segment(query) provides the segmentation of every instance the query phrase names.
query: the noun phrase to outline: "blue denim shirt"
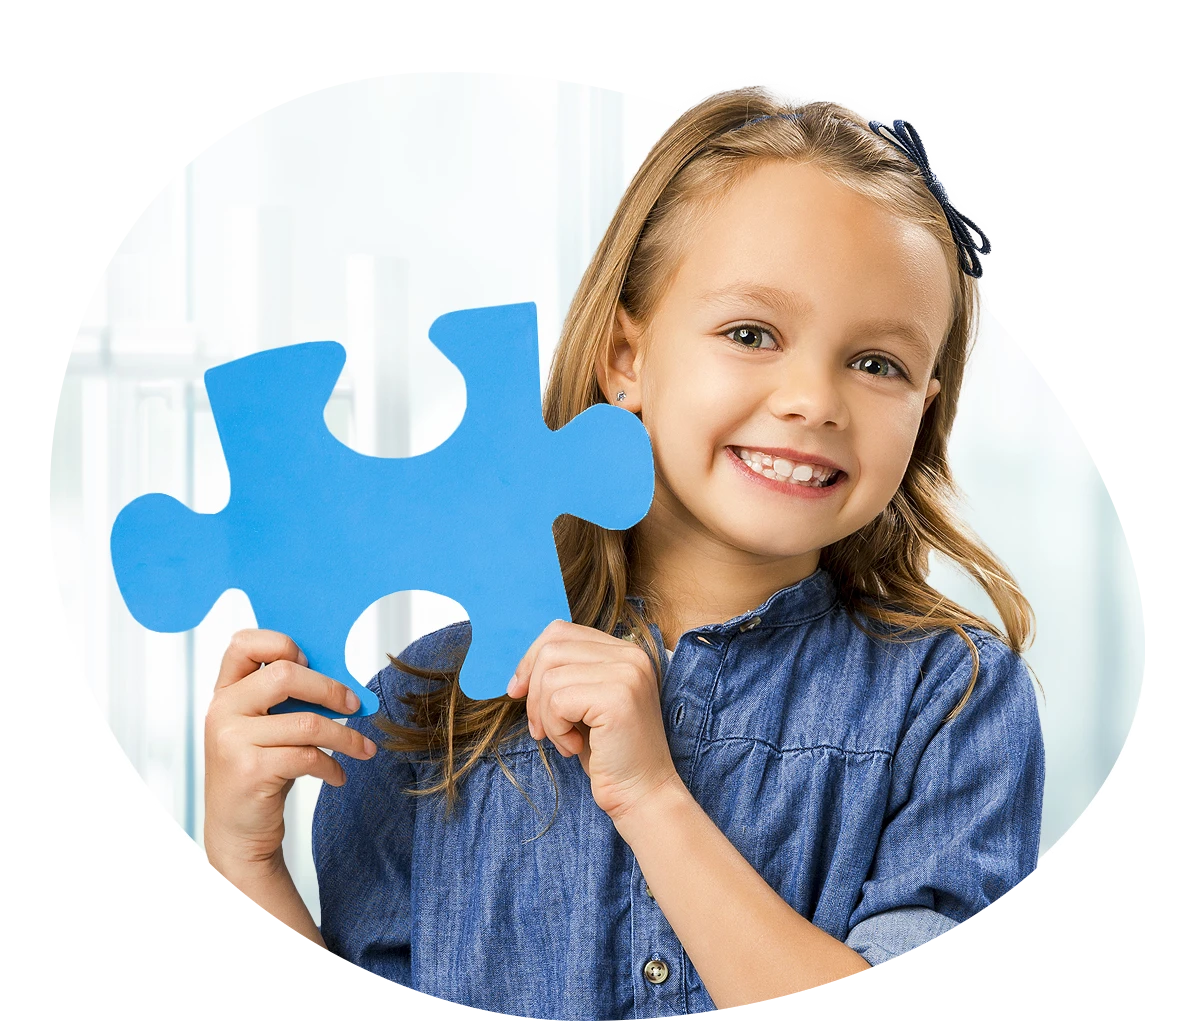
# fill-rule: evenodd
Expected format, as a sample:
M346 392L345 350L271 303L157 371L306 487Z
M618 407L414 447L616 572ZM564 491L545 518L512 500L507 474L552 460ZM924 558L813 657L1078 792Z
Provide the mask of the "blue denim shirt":
M1021 659L994 637L969 629L980 653L980 677L962 713L945 722L971 677L968 647L951 630L901 643L872 640L852 623L820 570L740 617L683 634L663 676L662 713L675 765L691 793L744 857L795 910L875 964L940 934L1001 896L1036 866L1045 757L1033 684ZM593 801L585 772L543 741L557 784L557 815L543 835L556 795L528 733L504 750L504 761L529 796L527 800L489 757L465 778L459 805L447 819L442 799L404 794L436 771L416 758L383 750L367 763L338 756L348 776L342 788L323 786L314 816L313 851L319 880L323 937L331 950L370 971L426 993L484 1009L536 1017L593 1020L648 1017L714 1009L703 983L647 888L631 851ZM401 657L410 664L450 668L470 636L464 622L417 640ZM370 682L390 719L403 716L402 694L430 685L388 666ZM654 958L668 965L666 980L650 982L642 968ZM349 722L380 743L383 735L367 720Z

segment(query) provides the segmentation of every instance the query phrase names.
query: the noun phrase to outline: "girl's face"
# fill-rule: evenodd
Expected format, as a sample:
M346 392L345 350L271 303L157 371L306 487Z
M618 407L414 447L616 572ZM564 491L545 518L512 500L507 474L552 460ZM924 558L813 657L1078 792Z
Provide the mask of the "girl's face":
M799 577L814 569L821 548L865 526L885 508L902 481L923 414L941 387L931 376L937 351L952 321L952 284L945 254L933 236L826 176L815 167L775 161L759 167L730 192L692 237L661 302L646 324L635 324L620 310L614 350L599 376L610 402L626 391L622 406L640 412L655 452L657 492L646 526L667 528L674 539L756 563L795 560Z

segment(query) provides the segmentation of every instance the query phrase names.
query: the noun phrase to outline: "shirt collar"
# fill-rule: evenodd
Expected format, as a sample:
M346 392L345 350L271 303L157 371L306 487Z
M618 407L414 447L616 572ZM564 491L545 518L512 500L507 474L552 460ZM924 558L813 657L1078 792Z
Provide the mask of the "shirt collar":
M723 623L698 627L687 633L725 634L761 625L778 626L805 621L825 613L837 603L837 588L826 569L818 568L815 572L801 580L777 591L758 607L747 611ZM644 612L644 599L631 595L628 599L640 612Z

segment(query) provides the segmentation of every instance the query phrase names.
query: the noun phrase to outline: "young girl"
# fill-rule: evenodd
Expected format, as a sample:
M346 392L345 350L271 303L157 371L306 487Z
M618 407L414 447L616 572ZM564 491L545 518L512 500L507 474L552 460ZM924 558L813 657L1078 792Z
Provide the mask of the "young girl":
M371 681L383 709L374 722L264 713L288 695L348 714L357 704L346 688L312 671L289 638L261 629L235 635L223 663L206 726L206 847L211 864L279 919L366 969L427 993L494 1011L563 1019L648 1017L726 1007L800 990L862 970L940 934L1001 896L1036 865L1044 757L1033 685L1018 652L1028 643L1032 612L1003 565L954 519L946 449L976 318L978 262L962 224L910 135L883 137L848 110L826 102L787 108L756 88L715 95L682 116L657 143L627 190L570 307L545 394L544 417L555 430L594 402L613 402L641 416L655 450L656 490L650 514L631 531L615 532L564 516L555 532L574 621L550 623L516 668L505 697L472 703L454 682L471 630L462 622L418 640ZM284 795L302 773L324 779L312 836L323 911L318 931L292 884L281 855ZM926 583L930 551L941 551L981 583L1001 615L1003 631L950 601Z

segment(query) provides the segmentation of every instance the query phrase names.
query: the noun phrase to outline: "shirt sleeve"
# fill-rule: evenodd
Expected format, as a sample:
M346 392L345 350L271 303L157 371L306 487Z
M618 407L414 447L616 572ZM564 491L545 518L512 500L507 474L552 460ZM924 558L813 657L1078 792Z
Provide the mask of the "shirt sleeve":
M367 970L406 986L411 983L412 897L412 871L417 802L425 799L408 792L417 781L416 768L408 755L384 748L387 737L372 717L347 718L346 724L376 742L377 754L364 762L333 752L346 773L346 782L338 788L323 782L313 816L312 848L319 889L322 935L329 950ZM399 656L407 665L442 670L458 666L470 640L470 625L462 621L417 639ZM380 715L397 724L407 720L401 697L433 686L427 681L387 665L367 685L380 699Z
M1037 862L1044 781L1044 748L1033 682L1022 659L996 638L971 630L980 654L979 676L965 706L953 720L945 720L966 689L973 663L958 635L929 651L913 701L910 721L895 755L888 812L871 869L852 917L846 942L873 966L940 935L1000 897L1035 868Z
M313 816L312 848L317 877L321 912L320 931L328 948L349 961L401 984L407 983L411 934L410 917L410 873L413 825L412 798L403 791L413 783L412 768L404 757L383 747L385 735L370 717L348 718L345 724L375 741L378 749L375 757L361 762L334 751L332 755L344 768L347 781L338 788L323 782ZM384 678L394 670L384 670L367 684L381 699L381 711L391 718Z

